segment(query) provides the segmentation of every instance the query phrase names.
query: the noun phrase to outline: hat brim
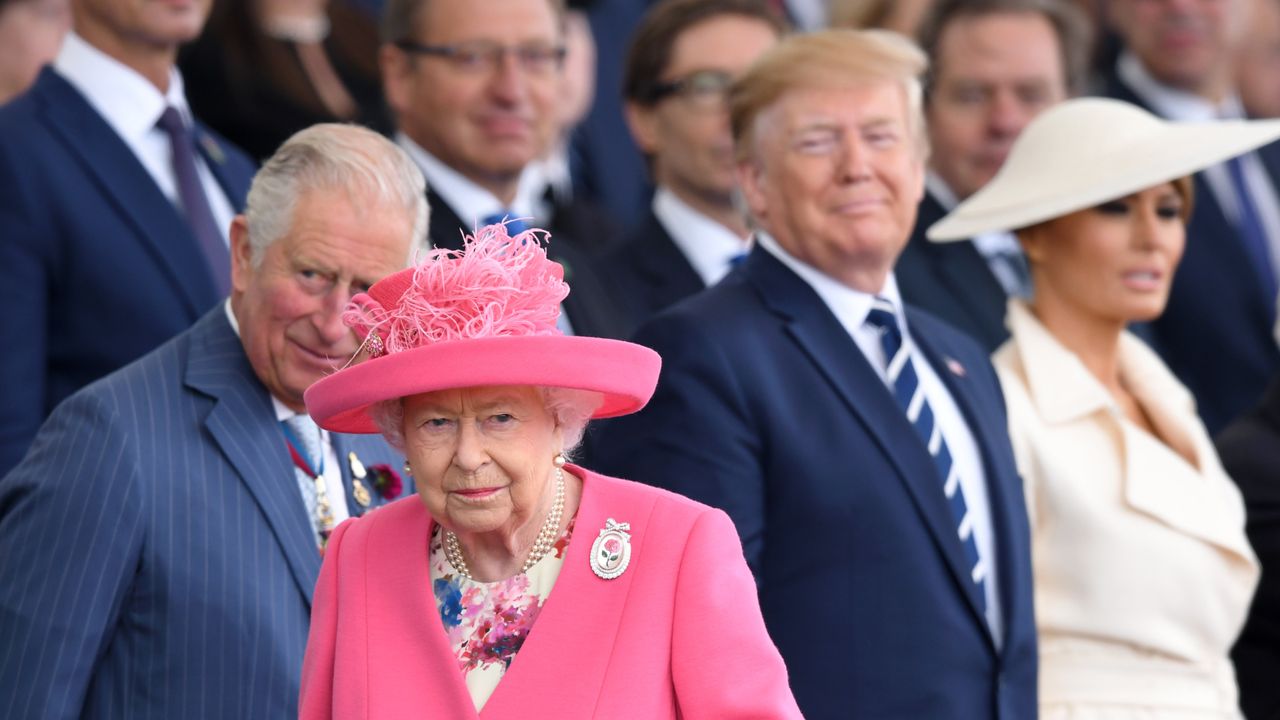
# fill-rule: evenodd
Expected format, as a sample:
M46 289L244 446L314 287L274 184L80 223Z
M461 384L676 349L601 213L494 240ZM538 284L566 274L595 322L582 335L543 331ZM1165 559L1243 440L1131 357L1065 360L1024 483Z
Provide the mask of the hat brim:
M540 336L504 336L451 341L432 344L367 360L342 370L313 384L303 395L310 415L320 426L332 431L351 433L376 433L381 432L367 411L377 402L447 389L501 385L557 387L597 392L604 400L592 417L607 418L635 412L645 405L655 390L662 358L651 349L629 342L589 337L544 335Z
M1083 145L1071 137L1054 138L1062 145L1078 148L1060 147L1040 154L1035 159L1020 156L1017 142L1005 165L992 181L927 230L927 239L937 242L956 241L995 231L1014 231L1120 198L1195 173L1280 138L1280 121L1227 121L1200 123L1164 123L1120 144L1096 139ZM1050 143L1051 138L1039 137L1035 142Z

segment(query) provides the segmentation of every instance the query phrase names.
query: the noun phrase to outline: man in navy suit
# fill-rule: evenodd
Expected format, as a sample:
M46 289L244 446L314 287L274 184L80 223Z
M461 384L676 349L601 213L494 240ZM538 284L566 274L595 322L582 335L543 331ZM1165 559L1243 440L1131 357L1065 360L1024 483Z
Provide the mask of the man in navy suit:
M148 355L77 392L53 411L23 462L0 481L0 636L0 691L6 716L29 718L295 718L313 589L327 532L345 517L371 509L396 496L398 457L379 439L322 434L304 413L303 390L353 356L359 342L340 317L352 295L405 266L426 232L423 178L402 151L375 133L354 126L318 125L291 138L256 175L245 214L232 221L232 295L184 332ZM93 343L110 344L115 338L106 329Z
M1035 718L1037 668L1027 516L1008 437L1002 394L985 352L962 333L901 301L891 269L910 232L924 187L925 140L918 77L926 62L918 48L893 33L835 31L787 38L759 59L733 89L731 115L744 194L760 230L750 257L719 284L664 311L640 329L635 339L657 350L665 360L657 391L646 410L603 426L596 447L598 464L613 474L668 488L726 510L734 520L757 580L766 624L784 657L799 705L807 718L1019 719Z
M543 203L545 186L533 164L547 153L560 127L556 105L565 55L563 5L555 0L388 0L383 21L382 69L386 98L396 117L397 141L413 157L427 178L432 219L428 234L436 246L460 250L464 234L505 217L550 230L549 256L565 267L565 280L574 288L563 304L561 330L581 335L616 337L623 332L618 316L589 251L591 238L572 235L571 227L584 225L575 217L586 212L577 199L570 207L547 206Z
M74 25L54 63L43 70L31 91L0 109L0 303L9 308L0 327L0 343L23 351L3 353L4 402L0 404L0 474L18 464L44 419L60 401L84 385L136 359L187 328L225 296L230 279L227 228L242 204L254 169L248 159L193 121L174 62L178 45L199 35L212 1L134 4L110 0L73 2Z
M1276 317L1277 276L1280 272L1280 145L1274 144L1195 174L1195 202L1188 224L1186 246L1164 313L1150 328L1155 347L1195 397L1199 413L1210 432L1216 432L1260 401L1271 377L1280 370L1280 351L1270 334ZM1106 81L1106 95L1142 106L1163 118L1186 121L1243 118L1245 113L1234 81L1234 59L1242 44L1248 20L1248 0L1225 0L1178 3L1138 0L1115 0L1109 5L1113 23L1125 46Z
M619 306L626 314L629 329L666 307L717 282L748 249L750 233L745 214L735 198L738 188L728 116L728 86L762 53L776 43L785 26L764 0L667 0L654 6L634 34L624 80L627 119L634 139L646 154L656 190L649 212L624 245L607 260L606 271Z
M995 176L1020 132L1036 115L1082 88L1089 42L1088 23L1076 6L1065 0L944 0L936 5L924 30L922 43L931 60L926 109L931 148L925 195L918 211L915 229L894 271L905 301L937 314L993 352L1009 335L1003 323L1008 296L1028 296L1031 279L1018 242L1011 232L992 233L960 242L930 243L924 231Z

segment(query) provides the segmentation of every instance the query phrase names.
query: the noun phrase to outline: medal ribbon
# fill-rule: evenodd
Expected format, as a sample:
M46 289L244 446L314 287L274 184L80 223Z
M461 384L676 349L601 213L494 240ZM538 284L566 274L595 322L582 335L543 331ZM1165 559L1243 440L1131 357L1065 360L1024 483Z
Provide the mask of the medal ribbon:
M326 485L323 477L324 467L324 453L322 447L318 448L318 470L314 470L299 448L299 441L287 424L281 423L281 427L284 431L286 442L293 464L314 481L316 494L316 520L320 537L320 549L322 553L333 526L333 517L327 497Z

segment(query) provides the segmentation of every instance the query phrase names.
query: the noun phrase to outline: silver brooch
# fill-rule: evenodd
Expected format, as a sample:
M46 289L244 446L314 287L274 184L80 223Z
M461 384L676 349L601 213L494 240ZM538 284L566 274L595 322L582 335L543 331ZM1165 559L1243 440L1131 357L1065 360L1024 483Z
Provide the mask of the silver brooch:
M592 546L590 562L593 572L602 579L614 579L623 573L628 567L631 554L629 523L620 523L609 517Z

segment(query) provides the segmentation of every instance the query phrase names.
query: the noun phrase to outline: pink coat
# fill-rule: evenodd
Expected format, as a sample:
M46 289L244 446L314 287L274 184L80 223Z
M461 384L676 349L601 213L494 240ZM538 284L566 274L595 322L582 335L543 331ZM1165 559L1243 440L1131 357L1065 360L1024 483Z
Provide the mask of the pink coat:
M315 595L311 628L303 669L300 707L302 719L511 718L517 720L593 718L801 718L788 685L785 667L763 624L755 586L730 519L722 512L665 491L572 468L584 481L583 495L563 569L528 638L481 714L477 715L439 617L428 573L428 541L434 524L418 497L408 497L340 526L330 540ZM590 547L609 517L630 524L632 554L629 568L615 580L600 579L589 568Z

